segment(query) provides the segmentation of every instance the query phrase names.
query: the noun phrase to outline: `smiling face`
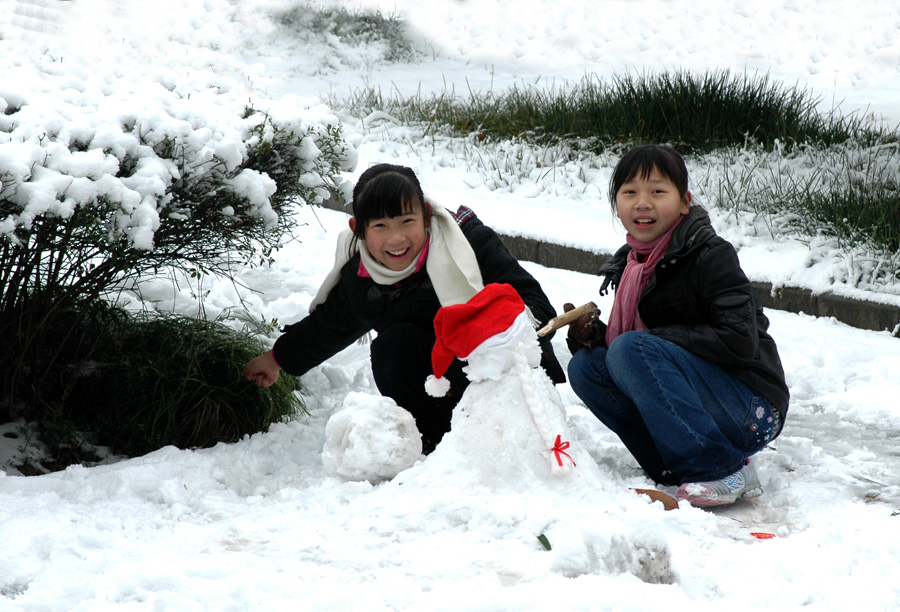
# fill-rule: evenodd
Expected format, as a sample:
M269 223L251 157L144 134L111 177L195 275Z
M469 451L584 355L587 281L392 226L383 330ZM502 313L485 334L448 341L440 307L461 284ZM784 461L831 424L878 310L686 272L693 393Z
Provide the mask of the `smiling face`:
M363 240L370 255L391 270L400 271L408 267L419 255L424 247L427 238L425 217L423 213L423 206L418 204L411 206L405 205L400 216L371 219L366 223Z
M350 227L356 239L363 241L370 255L391 270L402 271L417 259L427 241L426 229L429 225L432 212L431 205L427 203L415 173L408 167L382 163L374 165L363 172L353 190L353 215L350 219Z
M616 193L615 203L617 215L630 235L635 239L642 242L651 242L666 233L682 215L688 214L692 194L688 191L682 197L676 184L654 168L647 176L637 175L621 185Z

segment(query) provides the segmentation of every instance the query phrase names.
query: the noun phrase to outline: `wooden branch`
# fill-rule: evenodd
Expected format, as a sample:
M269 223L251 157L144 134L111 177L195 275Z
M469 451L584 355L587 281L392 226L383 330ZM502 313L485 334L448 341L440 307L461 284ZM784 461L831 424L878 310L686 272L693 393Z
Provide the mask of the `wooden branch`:
M579 318L586 312L596 309L596 306L592 301L585 304L551 319L546 325L537 331L538 336L544 336L554 331L571 323Z

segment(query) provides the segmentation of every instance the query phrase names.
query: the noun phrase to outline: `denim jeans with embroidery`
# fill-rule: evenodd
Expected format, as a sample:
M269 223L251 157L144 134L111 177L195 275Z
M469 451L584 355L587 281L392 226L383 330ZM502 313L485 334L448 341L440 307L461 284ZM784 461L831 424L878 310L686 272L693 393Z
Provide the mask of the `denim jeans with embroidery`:
M646 332L632 331L617 337L610 346L579 350L570 361L568 371L571 386L589 409L618 436L649 476L659 483L669 485L719 479L739 470L747 457L761 450L781 432L780 417L767 399L755 393L734 376L673 343Z

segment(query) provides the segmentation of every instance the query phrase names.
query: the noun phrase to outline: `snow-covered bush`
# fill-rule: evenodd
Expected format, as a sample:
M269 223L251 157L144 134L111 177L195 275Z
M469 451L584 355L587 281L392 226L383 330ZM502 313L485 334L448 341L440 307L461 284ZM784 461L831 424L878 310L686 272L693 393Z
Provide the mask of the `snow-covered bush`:
M288 227L290 216L284 214L294 201L318 203L325 198L341 196L338 173L355 165L354 152L343 142L336 118L326 117L327 122L312 121L298 108L295 116L281 117L247 108L238 116L204 116L202 103L118 117L99 126L32 106L0 90L0 234L9 247L35 246L50 225L66 225L69 241L89 240L98 246L135 250L143 260L211 259L210 246L221 256L236 243L244 246L247 232L264 244L277 244L272 232ZM204 238L203 255L195 253L199 245L185 245L183 238ZM314 108L308 115L320 120L323 110Z
M15 399L17 388L38 388L53 364L52 346L63 339L44 337L45 322L80 305L130 287L140 275L167 269L228 275L231 264L264 261L293 227L292 208L299 204L345 197L339 172L355 167L355 151L343 140L337 119L321 105L297 97L283 99L262 111L221 102L212 91L185 97L171 95L163 88L157 104L144 104L132 112L106 98L91 103L68 90L60 92L70 103L11 91L0 86L0 343L10 363L0 375L0 400Z

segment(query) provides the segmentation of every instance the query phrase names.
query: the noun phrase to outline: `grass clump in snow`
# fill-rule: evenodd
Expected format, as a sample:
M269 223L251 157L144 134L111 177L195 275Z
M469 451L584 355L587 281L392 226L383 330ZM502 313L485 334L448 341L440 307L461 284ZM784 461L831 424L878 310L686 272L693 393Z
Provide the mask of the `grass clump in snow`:
M360 61L367 63L377 62L398 63L408 62L416 58L417 53L407 35L405 24L396 13L384 14L380 11L372 13L357 9L349 12L344 6L340 8L314 7L308 3L304 6L298 6L284 12L279 17L279 22L303 40L316 42L332 52L331 62L337 59L352 66ZM361 57L351 57L349 49L361 50ZM333 39L340 41L341 45L333 45Z
M284 422L305 409L297 393L300 384L291 375L282 375L276 384L264 390L239 375L243 364L266 350L261 341L251 334L237 331L219 321L145 312L134 314L98 303L86 316L62 317L55 326L74 324L77 328L68 345L60 347L62 367L75 374L53 390L60 401L50 404L39 425L41 440L53 442L54 451L75 445L75 431L119 455L137 456L171 444L180 448L210 447L220 442L236 442L246 435L267 430L272 423Z
M679 71L639 75L617 75L606 81L590 75L574 86L540 88L515 86L504 92L469 92L468 97L446 93L386 99L376 90L358 92L346 104L363 116L376 109L388 112L405 122L429 122L450 126L459 133L501 138L523 138L537 142L553 139L592 140L596 149L642 142L667 142L687 153L701 153L752 142L769 149L779 142L834 144L852 138L869 142L880 135L859 116L844 117L834 112L825 116L818 111L819 100L803 89L781 85L765 75L734 74L724 69L699 75Z
M765 220L771 234L794 236L806 241L828 239L836 242L844 256L846 272L840 280L857 287L879 290L900 280L900 146L896 143L884 143L866 146L853 140L828 147L809 145L778 148L769 152L747 148L720 151L717 156L707 158L717 184L707 186L719 208L751 212Z

